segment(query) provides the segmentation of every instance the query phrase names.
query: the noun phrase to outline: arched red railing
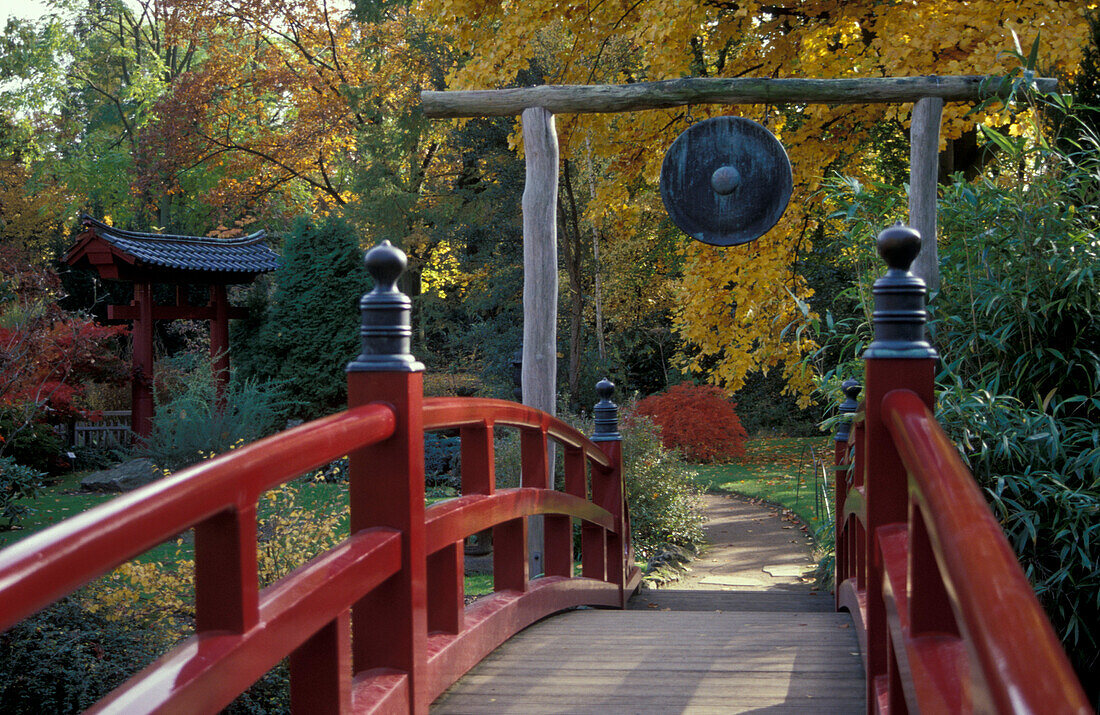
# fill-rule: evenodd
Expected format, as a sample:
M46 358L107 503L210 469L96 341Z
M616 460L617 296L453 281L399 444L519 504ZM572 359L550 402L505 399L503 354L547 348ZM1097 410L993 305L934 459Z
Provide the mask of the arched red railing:
M391 407L374 403L321 419L235 450L115 499L0 550L0 628L6 628L110 570L189 528L195 528L195 606L197 635L108 697L99 707L108 711L154 710L168 705L194 711L221 707L327 623L339 617L341 607L325 596L331 591L365 592L399 569L400 533L385 529L364 530L262 592L258 589L256 507L260 494L303 473L318 468L362 446L392 438L397 420Z
M483 399L422 399L422 367L408 355L408 301L394 286L405 257L388 245L367 255L376 288L362 300L364 351L348 368L349 410L245 446L106 503L0 551L0 629L8 627L126 561L189 528L195 528L196 634L119 687L92 709L107 712L207 712L221 709L282 659L289 656L292 710L303 712L387 711L424 713L432 700L492 649L525 626L558 610L583 605L622 607L640 578L629 547L629 522L623 499L620 445L608 383L601 383L596 435L591 440L557 418L519 404ZM266 589L258 589L256 505L262 492L346 455L349 459L350 536ZM425 508L423 434L434 429L458 429L461 435L462 496ZM463 539L490 527L494 535L494 593L465 606L463 589ZM495 490L493 432L498 424L520 430L522 474L519 488ZM528 572L527 518L544 515L544 573L533 580ZM548 439L561 445L564 464L564 489L555 491L548 461ZM574 574L573 520L581 522L581 569Z
M879 248L891 269L875 285L875 339L865 354L865 397L857 406L858 384L845 384L847 400L841 410L855 417L850 429L838 433L836 495L836 604L854 616L867 674L869 712L939 712L1088 713L1092 711L1055 634L999 526L968 469L932 415L936 353L924 340L924 287L907 269L919 248L919 235L897 226L880 234Z

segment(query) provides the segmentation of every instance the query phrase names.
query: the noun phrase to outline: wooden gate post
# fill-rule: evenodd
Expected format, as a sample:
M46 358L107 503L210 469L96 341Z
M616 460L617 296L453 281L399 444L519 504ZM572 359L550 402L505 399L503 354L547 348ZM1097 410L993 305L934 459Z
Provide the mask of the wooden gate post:
M557 243L556 229L559 151L553 114L539 106L523 110L522 117L526 170L525 184L522 200L524 257L522 387L523 403L552 415L556 414L556 386L557 348L556 333L558 294ZM543 530L541 517L528 519L530 571L531 576L543 571ZM546 450L552 462L554 451Z
M930 295L934 295L940 288L938 257L937 229L938 162L940 130L944 100L939 97L923 97L916 102L912 111L910 132L911 144L909 207L909 224L920 233L922 240L920 252L914 262L912 272L924 280Z
M390 527L402 532L402 566L398 573L355 605L352 612L353 669L357 676L368 670L390 669L407 675L409 712L426 712L429 704L424 674L427 654L426 562L422 402L424 366L411 355L410 299L399 291L395 283L408 264L403 252L384 241L367 253L365 261L376 286L360 300L362 353L347 366L349 408L375 402L389 403L395 410L397 422L394 435L386 441L354 451L349 456L351 534L371 527Z
M154 348L153 344L154 324L154 311L152 283L145 281L134 283L134 303L136 308L132 332L132 359L133 365L131 430L140 441L150 436L154 414L153 388L154 384Z
M882 399L894 389L912 389L931 409L937 353L923 337L927 316L925 307L926 289L923 281L909 270L921 249L921 238L918 232L899 223L881 232L877 240L879 252L889 267L885 275L874 283L874 340L865 352L865 461L867 600L867 675L869 707L876 702L877 694L885 685L888 667L888 627L883 596L883 561L880 546L881 539L892 530L905 529L908 518L908 483L907 474L882 417Z

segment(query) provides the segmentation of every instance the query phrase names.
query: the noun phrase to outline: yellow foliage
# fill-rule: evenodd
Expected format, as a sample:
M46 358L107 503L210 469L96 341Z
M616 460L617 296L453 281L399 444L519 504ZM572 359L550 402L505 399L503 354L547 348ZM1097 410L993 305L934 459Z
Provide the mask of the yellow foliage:
M722 3L687 0L654 3L524 0L420 0L415 12L447 24L458 48L471 54L464 66L452 68L448 81L452 89L479 89L508 86L536 57L548 83L583 84L662 80L688 76L837 78L1008 73L1016 62L1008 52L1041 36L1041 73L1068 78L1075 71L1088 36L1087 14L1098 7L1096 0L969 0L903 0L896 2L817 0ZM812 296L804 280L793 272L797 256L814 250L810 239L822 219L810 202L823 177L834 170L869 179L873 148L868 141L873 127L884 122L908 123L910 105L807 105L784 115L772 106L699 107L618 114L562 116L556 119L562 155L582 163L588 150L601 171L588 215L612 241L632 241L646 235L646 217L662 211L654 191L666 147L694 120L729 113L755 118L776 133L788 149L796 178L792 203L777 228L751 245L720 250L683 239L684 266L675 319L684 346L683 363L696 371L713 364L707 378L733 392L749 371L783 365L790 390L805 396L813 378L797 367L799 357L814 346L799 328L813 318L798 306ZM942 140L958 138L978 121L1010 126L1020 119L987 111L970 114L970 105L948 104L944 112ZM517 126L513 145L522 147Z
M168 648L186 632L194 618L194 560L183 537L176 540L173 558L168 563L131 561L122 565L81 592L85 607L91 612L103 614L107 619L149 629L160 638L162 647ZM341 532L342 510L319 511L303 506L298 485L290 483L265 493L258 523L257 571L261 588L270 585L310 559L337 544L344 536Z
M431 260L424 263L421 275L421 291L425 294L433 294L441 298L447 298L446 289L450 286L466 287L471 277L462 270L456 246L449 240L444 239L435 246L431 253Z
M57 227L63 220L60 207L65 203L63 192L56 184L38 185L22 162L4 158L0 163L0 242L17 247L32 260L44 263L52 258L51 239L54 235Z

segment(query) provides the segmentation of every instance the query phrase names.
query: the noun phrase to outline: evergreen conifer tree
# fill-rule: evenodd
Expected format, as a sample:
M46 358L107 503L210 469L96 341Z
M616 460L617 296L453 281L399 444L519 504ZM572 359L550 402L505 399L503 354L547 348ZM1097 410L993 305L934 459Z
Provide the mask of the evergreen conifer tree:
M251 344L243 349L237 364L242 376L277 380L282 383L289 399L295 403L289 412L304 419L312 419L342 408L346 403L345 365L358 354L358 299L371 286L354 230L342 217L331 215L319 221L306 217L297 219L285 244L280 266L276 273L274 297L267 316Z

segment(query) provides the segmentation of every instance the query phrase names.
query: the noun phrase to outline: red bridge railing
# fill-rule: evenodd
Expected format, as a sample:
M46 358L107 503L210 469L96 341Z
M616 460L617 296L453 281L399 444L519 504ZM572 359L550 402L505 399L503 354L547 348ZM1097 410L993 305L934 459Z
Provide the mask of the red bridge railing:
M1089 705L1057 637L977 484L932 414L936 353L924 339L924 284L908 270L920 247L919 233L897 225L879 235L879 249L890 269L875 285L875 340L865 353L865 400L858 405L859 385L851 381L843 385L847 399L841 410L855 417L837 433L836 526L837 606L853 613L868 677L868 712L908 712L1091 713Z
M409 301L394 285L404 267L404 255L386 244L367 253L375 288L362 299L364 352L348 366L349 409L245 446L106 503L0 551L0 631L184 530L194 528L196 634L129 680L91 709L106 712L217 712L289 655L292 710L312 713L362 711L423 713L433 699L499 644L530 623L559 610L582 605L622 607L640 578L632 556L622 485L620 444L610 382L598 386L597 432L591 440L551 415L506 401L474 399L423 399L422 366L409 355ZM258 586L256 511L261 493L344 456L349 455L350 536L262 591ZM424 507L423 433L436 428L461 431L462 497ZM465 606L463 539L490 527L494 536L494 593ZM520 429L522 484L514 489L495 490L493 432L498 424ZM544 514L544 575L533 579L528 572L527 519ZM565 490L556 492L548 465L549 439L562 446ZM572 520L581 521L581 569L575 575Z

